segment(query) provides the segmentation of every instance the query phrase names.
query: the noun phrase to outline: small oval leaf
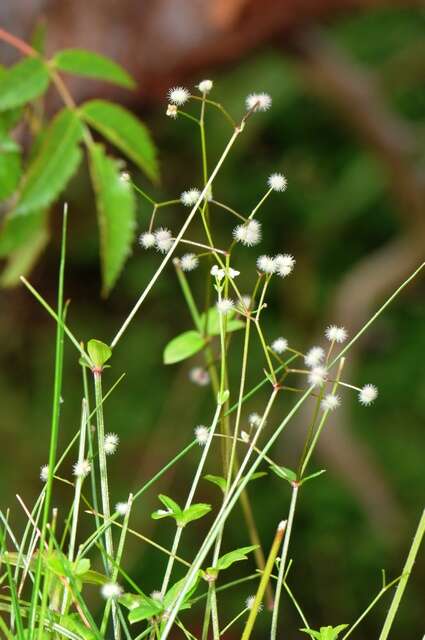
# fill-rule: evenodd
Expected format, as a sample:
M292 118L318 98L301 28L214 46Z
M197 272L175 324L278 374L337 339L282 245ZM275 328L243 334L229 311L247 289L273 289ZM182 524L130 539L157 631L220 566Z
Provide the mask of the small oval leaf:
M104 343L100 341L95 339L91 339L87 345L87 350L91 360L96 367L102 368L105 363L110 359L112 355L112 351L109 346Z
M204 346L204 340L200 334L197 331L191 330L181 334L170 341L165 348L163 356L164 364L171 364L179 362L190 357L201 350Z
M131 76L118 64L100 54L87 50L74 48L76 49L68 49L58 52L54 57L52 61L55 67L59 70L77 75L84 76L107 81L130 89L135 87L135 82Z
M47 89L49 82L49 75L45 64L37 57L30 57L23 60L14 65L1 74L0 81L0 112L18 107L38 97Z

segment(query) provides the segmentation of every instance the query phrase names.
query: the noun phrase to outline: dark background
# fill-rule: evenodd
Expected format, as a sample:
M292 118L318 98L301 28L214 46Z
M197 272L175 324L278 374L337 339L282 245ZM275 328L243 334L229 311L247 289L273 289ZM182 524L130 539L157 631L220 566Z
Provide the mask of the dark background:
M390 6L376 2L217 1L213 2L6 2L1 3L0 22L18 37L29 38L40 17L46 21L48 51L80 45L117 58L136 78L140 88L133 94L81 79L68 82L76 100L103 95L128 105L147 123L159 148L163 179L154 196L167 199L200 182L199 148L190 122L165 119L165 91L179 82L191 87L204 77L215 79L213 98L222 101L236 118L242 113L244 97L253 90L271 92L274 108L252 119L216 183L220 199L248 212L263 191L265 179L274 170L283 170L289 182L287 193L270 197L264 210L262 252L290 251L297 257L295 275L272 285L265 325L269 340L281 334L305 350L330 322L342 323L352 335L424 258L425 11L413 2ZM424 394L423 354L425 350L423 280L419 276L386 311L351 352L345 375L355 384L374 382L380 389L379 399L370 409L361 408L352 394L344 395L344 405L322 440L313 465L328 472L301 492L290 551L294 563L289 581L312 627L353 621L379 589L381 567L392 578L400 573L423 503ZM196 388L187 381L188 368L197 362L167 368L162 365L161 351L168 340L191 324L170 266L120 344L104 383L109 386L123 370L128 375L106 405L106 424L122 438L119 452L110 462L113 502L126 497L191 439L194 425L210 420L213 404L209 391ZM12 508L17 531L24 520L13 495L18 492L29 506L39 492L39 467L47 461L55 325L23 289L0 292L1 503ZM158 256L136 248L110 299L101 300L96 221L86 166L67 188L70 216L66 295L72 299L68 321L78 338L110 341L158 263ZM173 529L169 522L154 523L149 516L160 490L184 501L198 451L170 473L134 507L133 527L169 546ZM276 524L288 512L289 488L270 475L253 483L249 491L264 547L269 548ZM417 563L394 627L394 637L407 640L423 637L424 561ZM147 592L158 587L165 559L145 545L130 539L125 567ZM81 387L80 372L72 348L67 345L61 442L65 444L78 427ZM52 302L55 296L61 203L51 213L51 244L31 275L31 282ZM291 466L299 455L305 421L303 415L286 434L272 454L280 464ZM226 143L227 127L215 114L207 118L211 164ZM388 600L388 595L353 636L360 639L377 638ZM254 586L249 584L223 599L223 622L235 615ZM226 550L249 543L239 512L227 528ZM205 524L195 524L184 533L181 555L190 559ZM255 250L240 250L237 263L248 285L253 279ZM286 638L298 637L299 620L285 598ZM178 207L165 212L161 222L178 230L185 213ZM262 363L256 351L249 372L249 386L260 380ZM215 236L225 245L233 224L222 217ZM265 611L259 620L256 637L267 637L271 615ZM216 490L205 483L198 497L218 502ZM146 228L149 209L140 201L140 232ZM259 394L246 409L261 411L267 397ZM59 507L71 496L65 485L54 496ZM13 61L15 52L1 45L2 63ZM234 577L255 569L251 560L233 572ZM190 277L198 294L203 291L200 272ZM135 181L150 191L148 183L129 166ZM53 113L59 104L52 92L47 106ZM63 476L71 475L72 456L64 467ZM280 403L273 416L277 422L285 407ZM210 471L218 473L212 459Z

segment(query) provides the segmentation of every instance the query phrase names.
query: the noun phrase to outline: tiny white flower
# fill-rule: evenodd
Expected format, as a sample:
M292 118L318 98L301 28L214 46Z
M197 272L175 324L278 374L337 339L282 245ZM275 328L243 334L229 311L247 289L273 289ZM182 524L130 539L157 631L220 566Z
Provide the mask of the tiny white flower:
M278 254L274 259L275 268L275 272L282 277L285 277L291 273L293 269L295 264L295 260L292 255L288 254Z
M104 442L104 448L106 455L111 455L115 453L118 445L119 443L119 436L114 433L109 433L105 435Z
M101 594L104 599L116 599L120 597L123 593L122 587L118 584L114 582L110 582L102 585L101 590Z
M246 598L245 604L246 608L250 610L253 608L255 600L255 596L253 595L250 596ZM258 608L258 612L260 612L263 610L263 606L261 603Z
M151 592L150 596L153 600L162 601L162 595L160 590L155 590Z
M248 421L251 427L253 427L257 428L261 425L262 419L262 418L258 413L254 412L248 416Z
M233 279L238 276L240 275L240 271L234 269L230 267L229 267L227 271L228 276Z
M78 478L83 478L87 477L91 470L91 465L88 460L83 460L80 462L81 461L77 462L73 465L73 475L77 477Z
M171 232L167 229L161 227L155 231L155 241L158 252L159 251L162 253L167 253L171 247L173 242L172 236Z
M206 94L210 92L213 86L213 81L208 79L205 79L200 82L197 87L201 93L205 93Z
M325 353L323 349L319 346L313 346L307 353L304 358L305 363L309 368L314 367L320 364L325 357Z
M176 119L178 114L178 110L177 105L173 104L168 104L167 106L166 115L171 118Z
M359 401L362 405L367 406L371 404L378 396L378 390L376 386L372 384L367 384L363 386L358 395Z
M185 87L177 86L179 87L174 87L169 90L168 95L170 102L176 105L180 106L184 104L190 97L190 93Z
M233 231L233 236L236 241L246 246L253 246L257 244L261 241L261 224L256 220L249 220L247 223L236 226Z
M275 340L274 341L271 346L273 350L274 351L278 354L282 354L288 347L288 342L285 338L281 337L280 337Z
M120 516L124 516L127 514L129 507L129 506L128 502L117 502L115 506L115 510Z
M48 478L49 471L49 467L46 463L46 465L43 465L40 469L40 478L43 482L47 482Z
M247 111L252 111L250 110L258 111L265 111L270 108L272 103L272 99L270 95L266 93L253 93L248 95L245 102Z
M242 430L241 433L241 438L244 443L249 443L249 435L246 431Z
M313 367L308 376L308 381L311 385L318 386L322 386L326 380L327 376L327 372L326 367L320 366Z
M197 256L195 254L191 253L186 253L188 254L183 255L180 261L181 269L186 272L191 271L197 268L199 264L199 260Z
M252 299L251 296L247 295L242 295L241 299L242 301L243 306L245 310L249 310L251 306Z
M228 298L223 298L218 301L217 300L216 307L217 309L220 314L225 315L229 313L234 307L234 301Z
M201 446L205 446L208 440L209 434L209 429L203 425L199 425L194 430L197 443Z
M185 191L181 193L180 199L183 205L188 207L194 205L198 200L201 192L197 189L196 188L192 188L190 189Z
M130 181L130 175L128 172L124 171L122 171L119 177L122 182L126 183Z
M217 265L213 265L213 266L210 271L210 274L218 279L218 281L221 281L225 276L225 270L221 268Z
M153 247L156 243L155 235L153 233L149 232L145 232L139 236L139 243L144 249L148 249Z
M210 382L210 376L207 370L201 367L193 367L189 372L189 379L195 384L199 386L207 386Z
M271 274L275 272L275 263L274 259L267 255L262 255L258 257L256 264L259 271L264 273Z
M283 174L279 173L274 173L269 176L268 181L268 187L273 190L278 192L282 192L286 190L287 186L287 179Z
M339 406L341 402L339 396L337 395L331 394L327 394L323 399L321 402L321 406L323 410L329 410L333 411L335 409Z
M325 335L328 340L332 342L343 343L347 338L347 332L344 327L339 327L335 325L331 325L325 330Z

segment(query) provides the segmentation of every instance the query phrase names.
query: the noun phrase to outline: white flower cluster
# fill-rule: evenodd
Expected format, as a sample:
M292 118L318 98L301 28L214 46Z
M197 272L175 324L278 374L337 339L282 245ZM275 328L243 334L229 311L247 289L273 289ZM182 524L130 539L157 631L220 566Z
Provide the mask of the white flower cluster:
M191 188L181 193L180 200L184 206L189 207L194 205L198 200L201 193L197 188Z
M243 224L236 226L233 230L233 236L236 241L244 245L249 247L258 244L261 240L261 223L256 220L252 219L247 222Z
M259 256L256 263L259 271L266 274L276 274L282 277L288 276L293 270L296 262L293 256L289 254L279 254L271 258L269 255L263 255Z
M211 268L210 272L212 276L213 276L220 282L223 280L227 273L228 277L232 278L233 279L241 274L240 273L240 272L230 267L226 269L221 268L217 265L215 265Z
M161 253L168 253L173 243L173 238L170 230L164 227L161 227L153 232L149 231L142 233L139 237L139 244L145 249L149 249L154 247Z
M194 431L195 435L195 438L197 442L200 446L205 446L206 442L207 444L209 434L209 430L206 426L202 425L198 425L195 429Z
M105 435L104 442L104 446L105 454L108 455L112 455L115 453L119 443L119 436L114 433L109 433Z

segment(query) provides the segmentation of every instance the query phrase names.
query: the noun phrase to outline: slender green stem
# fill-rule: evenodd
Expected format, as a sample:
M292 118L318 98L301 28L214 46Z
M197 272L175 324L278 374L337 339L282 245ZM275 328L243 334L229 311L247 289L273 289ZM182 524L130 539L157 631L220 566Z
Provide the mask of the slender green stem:
M248 608L244 608L241 612L236 615L221 631L220 629L220 636L223 636L225 632L245 614L245 613L250 610Z

